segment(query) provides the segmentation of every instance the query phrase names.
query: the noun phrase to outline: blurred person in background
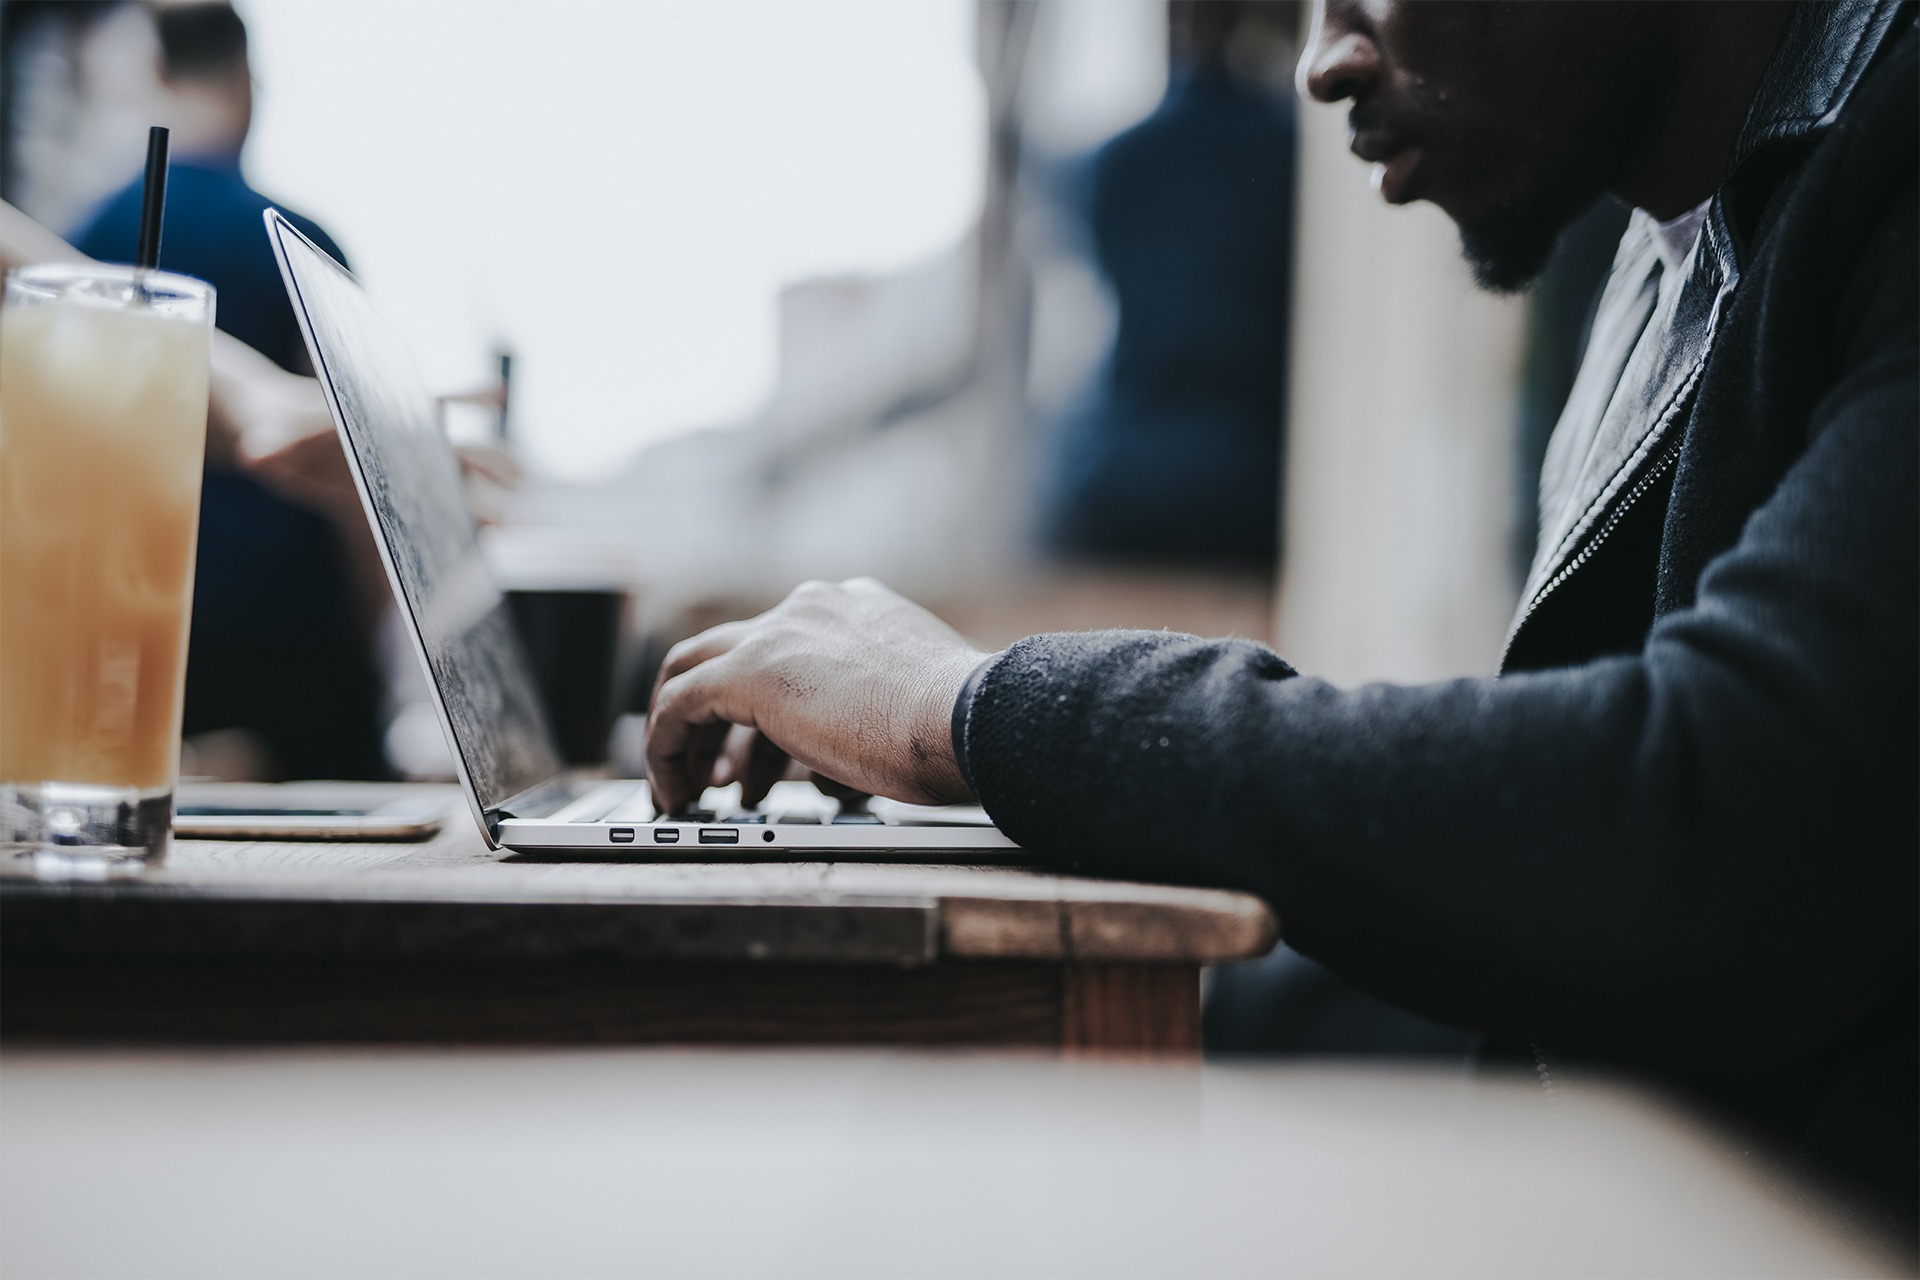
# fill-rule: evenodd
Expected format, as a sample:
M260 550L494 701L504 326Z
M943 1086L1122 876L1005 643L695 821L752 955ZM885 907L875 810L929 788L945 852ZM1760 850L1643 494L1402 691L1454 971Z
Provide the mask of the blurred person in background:
M1271 571L1276 567L1296 140L1292 101L1245 79L1229 65L1229 49L1250 5L1239 0L1176 0L1169 6L1171 74L1164 99L1150 117L1101 146L1090 159L1085 214L1098 266L1117 303L1118 327L1111 351L1084 400L1060 427L1046 534L1057 551L1088 560L1201 562Z
M840 782L915 803L974 800L1035 857L1085 872L1243 888L1272 903L1287 943L1386 1003L1474 1033L1549 1079L1562 1056L1644 1072L1771 1137L1913 1244L1920 1190L1920 296L1920 41L1911 4L1858 0L1813 3L1505 5L1320 0L1299 78L1315 99L1351 103L1352 144L1389 202L1432 201L1451 217L1478 282L1513 292L1539 274L1562 231L1606 192L1634 209L1542 471L1542 532L1498 678L1343 689L1297 673L1273 650L1247 641L1123 631L1038 635L990 655L877 583L807 584L766 615L694 636L666 656L647 729L648 770L658 804L672 811L712 779L739 779L753 803L790 759Z
M366 537L357 499L328 503L311 482L312 467L279 469L291 482L274 484L274 469L243 469L213 432L204 480L184 718L188 736L219 730L243 730L252 760L233 761L242 771L268 777L383 778L381 682L373 655L370 593L355 587L349 540ZM289 372L309 373L307 354L261 218L265 208L278 207L309 237L344 264L338 245L319 226L251 189L242 172L241 157L252 119L253 87L244 22L229 3L158 4L151 9L161 51L162 110L172 128L172 156L160 266L211 283L217 291L216 325ZM138 178L104 201L69 238L82 253L107 262L131 262L138 238L142 183ZM330 432L308 451L331 450Z

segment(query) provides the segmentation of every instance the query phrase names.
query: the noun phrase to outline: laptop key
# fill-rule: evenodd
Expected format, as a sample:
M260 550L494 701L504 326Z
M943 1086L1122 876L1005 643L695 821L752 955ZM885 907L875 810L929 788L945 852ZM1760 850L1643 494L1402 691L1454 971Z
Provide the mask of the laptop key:
M655 811L644 788L636 788L598 820L602 822L631 822L642 823L655 821Z
M832 820L832 825L884 825L882 818L875 814L864 812L836 814Z
M663 816L661 821L680 823L710 823L715 821L715 814L713 810L689 809L677 813Z
M761 813L741 812L718 820L726 823L739 825L748 824L763 824L767 822L767 816Z
M821 825L821 818L815 814L794 814L792 815L776 815L773 819L774 825Z

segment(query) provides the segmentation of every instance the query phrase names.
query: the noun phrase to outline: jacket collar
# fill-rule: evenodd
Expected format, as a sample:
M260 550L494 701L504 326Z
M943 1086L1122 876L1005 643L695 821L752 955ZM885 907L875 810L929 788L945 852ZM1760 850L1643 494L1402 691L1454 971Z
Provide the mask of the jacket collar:
M1581 369L1547 451L1540 482L1541 538L1507 642L1508 652L1538 602L1581 566L1618 512L1633 500L1634 483L1672 449L1689 410L1691 392L1719 336L1721 315L1740 280L1742 261L1725 210L1724 187L1712 200L1695 248L1681 270L1682 284L1671 292L1651 290L1649 276L1657 261L1652 218L1637 213L1621 242ZM1755 96L1729 159L1729 176L1769 145L1811 136L1834 122L1900 14L1895 0L1805 0L1797 5Z
M1799 139L1834 123L1899 16L1898 0L1805 0L1797 5L1752 102L1729 159L1727 174L1733 174L1755 153L1774 142Z

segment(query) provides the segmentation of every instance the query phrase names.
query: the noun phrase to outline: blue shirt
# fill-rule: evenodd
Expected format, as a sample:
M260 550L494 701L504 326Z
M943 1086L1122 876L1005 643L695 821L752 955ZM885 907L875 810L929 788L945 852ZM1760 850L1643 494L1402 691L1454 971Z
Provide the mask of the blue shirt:
M198 157L175 160L170 168L165 219L159 265L166 270L204 280L217 290L216 325L290 371L307 372L306 351L264 227L263 212L277 206L295 226L343 264L346 260L332 239L316 224L255 192L242 177L237 158ZM131 262L137 251L143 180L137 179L102 203L70 239L76 248L93 258L110 262Z
M1295 135L1291 100L1242 84L1221 68L1200 68L1175 77L1156 112L1096 150L1085 171L1082 210L1099 268L1118 302L1117 334L1096 382L1062 425L1056 438L1049 536L1058 550L1102 558L1237 562L1270 568L1276 558L1291 262Z

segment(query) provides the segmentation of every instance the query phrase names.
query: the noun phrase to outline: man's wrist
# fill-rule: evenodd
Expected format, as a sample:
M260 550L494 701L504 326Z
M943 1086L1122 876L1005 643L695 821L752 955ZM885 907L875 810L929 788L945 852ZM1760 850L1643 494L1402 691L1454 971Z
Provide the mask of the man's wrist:
M952 701L949 733L952 750L958 773L969 794L977 799L968 758L968 736L972 704L987 672L1003 654L994 653L983 656L972 668Z
M907 748L908 787L918 794L921 803L936 804L970 803L974 798L964 768L957 757L950 729L952 710L974 670L986 656L970 647L956 648L933 657L924 668L916 706L910 718Z

